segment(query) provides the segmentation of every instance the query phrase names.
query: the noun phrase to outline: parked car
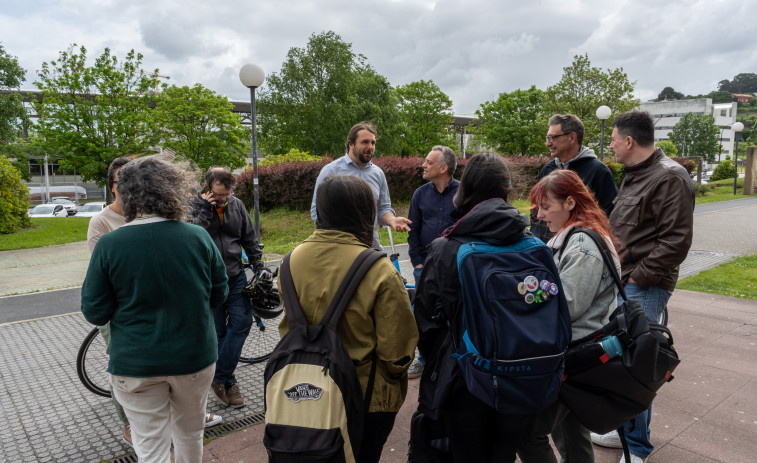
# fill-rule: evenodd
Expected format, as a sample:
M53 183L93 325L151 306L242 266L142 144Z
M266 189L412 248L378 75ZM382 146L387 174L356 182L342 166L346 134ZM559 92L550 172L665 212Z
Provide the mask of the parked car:
M75 217L92 217L106 207L106 202L89 202L91 203L84 204L81 208L76 214Z
M45 204L38 205L31 209L28 213L28 217L67 217L68 213L62 204L55 204L49 203Z
M66 210L69 215L74 215L77 211L77 207L75 203L66 197L51 197L51 203L55 204L59 204L63 206Z

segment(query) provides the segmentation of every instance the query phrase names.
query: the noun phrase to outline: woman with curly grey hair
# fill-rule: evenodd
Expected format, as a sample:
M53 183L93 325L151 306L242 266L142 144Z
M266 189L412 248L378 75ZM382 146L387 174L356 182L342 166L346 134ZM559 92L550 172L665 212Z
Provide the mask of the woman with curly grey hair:
M173 163L163 156L148 156L134 160L120 168L118 190L127 224L101 237L95 246L82 289L82 311L87 321L97 325L111 323L111 348L108 369L114 394L123 407L130 422L134 447L140 462L168 462L173 439L175 462L201 462L207 392L213 377L217 358L216 339L211 308L222 304L227 295L227 276L221 255L205 230L182 221L192 214L188 203L196 177L188 166Z

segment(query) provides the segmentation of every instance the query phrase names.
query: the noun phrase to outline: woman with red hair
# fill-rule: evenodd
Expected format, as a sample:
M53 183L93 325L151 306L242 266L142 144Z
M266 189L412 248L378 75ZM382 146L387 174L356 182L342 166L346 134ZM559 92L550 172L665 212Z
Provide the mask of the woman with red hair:
M572 326L572 339L579 339L595 331L609 322L609 317L616 307L618 290L609 271L605 266L601 251L589 235L579 230L571 233L574 228L592 229L603 237L612 251L615 268L620 274L620 264L616 250L620 244L611 231L608 219L593 196L575 172L566 169L554 171L540 180L530 192L531 208L538 208L537 218L545 221L549 228L556 235L546 244L552 249L562 284L561 289L566 298L570 311ZM593 449L589 431L559 401L536 417L533 432L522 440L518 452L523 462L557 462L547 437L550 432L564 462L577 463L594 463Z

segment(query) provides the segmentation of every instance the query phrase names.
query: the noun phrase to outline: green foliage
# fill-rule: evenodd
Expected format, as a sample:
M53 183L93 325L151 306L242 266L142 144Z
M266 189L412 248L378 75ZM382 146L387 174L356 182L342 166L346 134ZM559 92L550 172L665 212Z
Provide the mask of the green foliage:
M101 186L105 185L108 166L113 159L119 156L144 152L155 143L152 127L149 122L150 109L154 104L154 90L157 84L157 68L150 76L142 68L142 55L130 50L121 62L107 47L91 67L87 65L87 51L83 46L76 50L77 45L73 44L65 51L60 52L58 60L43 63L36 86L42 92L42 100L35 104L37 113L43 115L37 125L43 150L59 160L63 170L75 169L84 181L92 180Z
M431 147L438 145L454 145L454 138L450 131L450 127L452 123L452 100L432 81L422 80L395 88L398 99L399 107L400 155L423 155L429 151Z
M703 114L687 113L682 116L680 120L673 128L669 137L670 141L674 143L682 155L689 156L700 156L708 162L714 162L716 155L720 152L719 135L719 130L715 124L713 115Z
M477 116L485 121L478 129L486 143L494 147L499 152L503 153L530 156L540 155L546 151L544 137L548 128L548 114L544 112L542 104L544 92L533 86L527 90L518 90L508 93L501 93L496 101L482 103L480 109L476 111Z
M27 212L30 205L29 200L29 192L25 185L21 182L21 178L18 171L9 161L5 156L0 156L0 234L7 234L15 232L20 228L30 226L30 221Z
M27 249L83 241L87 240L87 231L90 218L76 217L66 218L31 218L31 226L20 230L12 234L0 235L0 250Z
M345 152L345 140L350 127L359 121L368 120L376 124L380 135L386 136L388 142L382 141L379 150L397 149L394 134L397 118L396 96L386 78L378 74L368 65L364 56L353 53L351 45L342 41L339 35L331 31L311 36L306 47L290 49L280 71L269 75L260 93L258 101L258 119L261 148L268 154L283 154L293 148L319 155L327 154L340 155Z
M725 91L713 91L706 95L707 98L711 98L713 103L728 103L733 101L733 97L731 92Z
M684 98L684 94L680 92L675 91L672 87L665 87L658 95L657 100L678 100Z
M713 186L710 184L701 184L697 182L693 181L692 180L692 185L694 189L695 195L695 196L699 197L700 196L704 196L708 193L713 190Z
M736 75L732 81L726 80L719 81L718 88L721 91L726 91L732 93L753 93L757 92L757 74L753 73L741 73Z
M587 54L575 56L571 66L563 68L564 72L560 81L546 90L544 97L544 108L548 115L559 113L570 113L580 117L585 127L585 134L583 144L597 149L600 141L601 122L596 118L596 111L600 106L605 105L611 108L613 114L619 114L636 108L641 102L633 96L635 83L628 80L627 74L620 68L604 70L592 66ZM606 125L605 139L609 139L612 129L611 118Z
M23 105L21 94L6 94L0 93L0 146L12 143L21 135L22 124L28 121L27 113ZM4 47L0 43L0 91L19 89L22 82L25 82L25 70L21 68L16 57L12 56L5 51Z
M669 157L673 157L678 155L678 149L674 143L669 140L661 140L657 142L656 141L655 146L661 149Z
M311 155L307 152L304 152L293 148L283 155L268 155L260 161L259 166L264 167L290 162L305 161L315 161L320 160L320 157Z
M215 165L227 166L232 169L244 166L251 134L241 123L241 115L232 112L233 105L228 99L196 83L193 87L166 86L158 97L157 105L153 114L156 133L162 140L162 146L175 152L178 157L187 159L204 171Z
M718 180L729 179L733 179L735 174L734 166L733 162L728 155L725 160L721 161L715 168L712 175L710 177L710 181L713 182Z

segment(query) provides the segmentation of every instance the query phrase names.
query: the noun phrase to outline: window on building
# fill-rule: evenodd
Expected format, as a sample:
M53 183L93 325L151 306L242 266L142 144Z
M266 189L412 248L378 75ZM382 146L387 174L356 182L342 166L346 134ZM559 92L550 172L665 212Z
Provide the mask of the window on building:
M721 112L720 116L725 117L726 117L727 111L726 109L722 109Z

